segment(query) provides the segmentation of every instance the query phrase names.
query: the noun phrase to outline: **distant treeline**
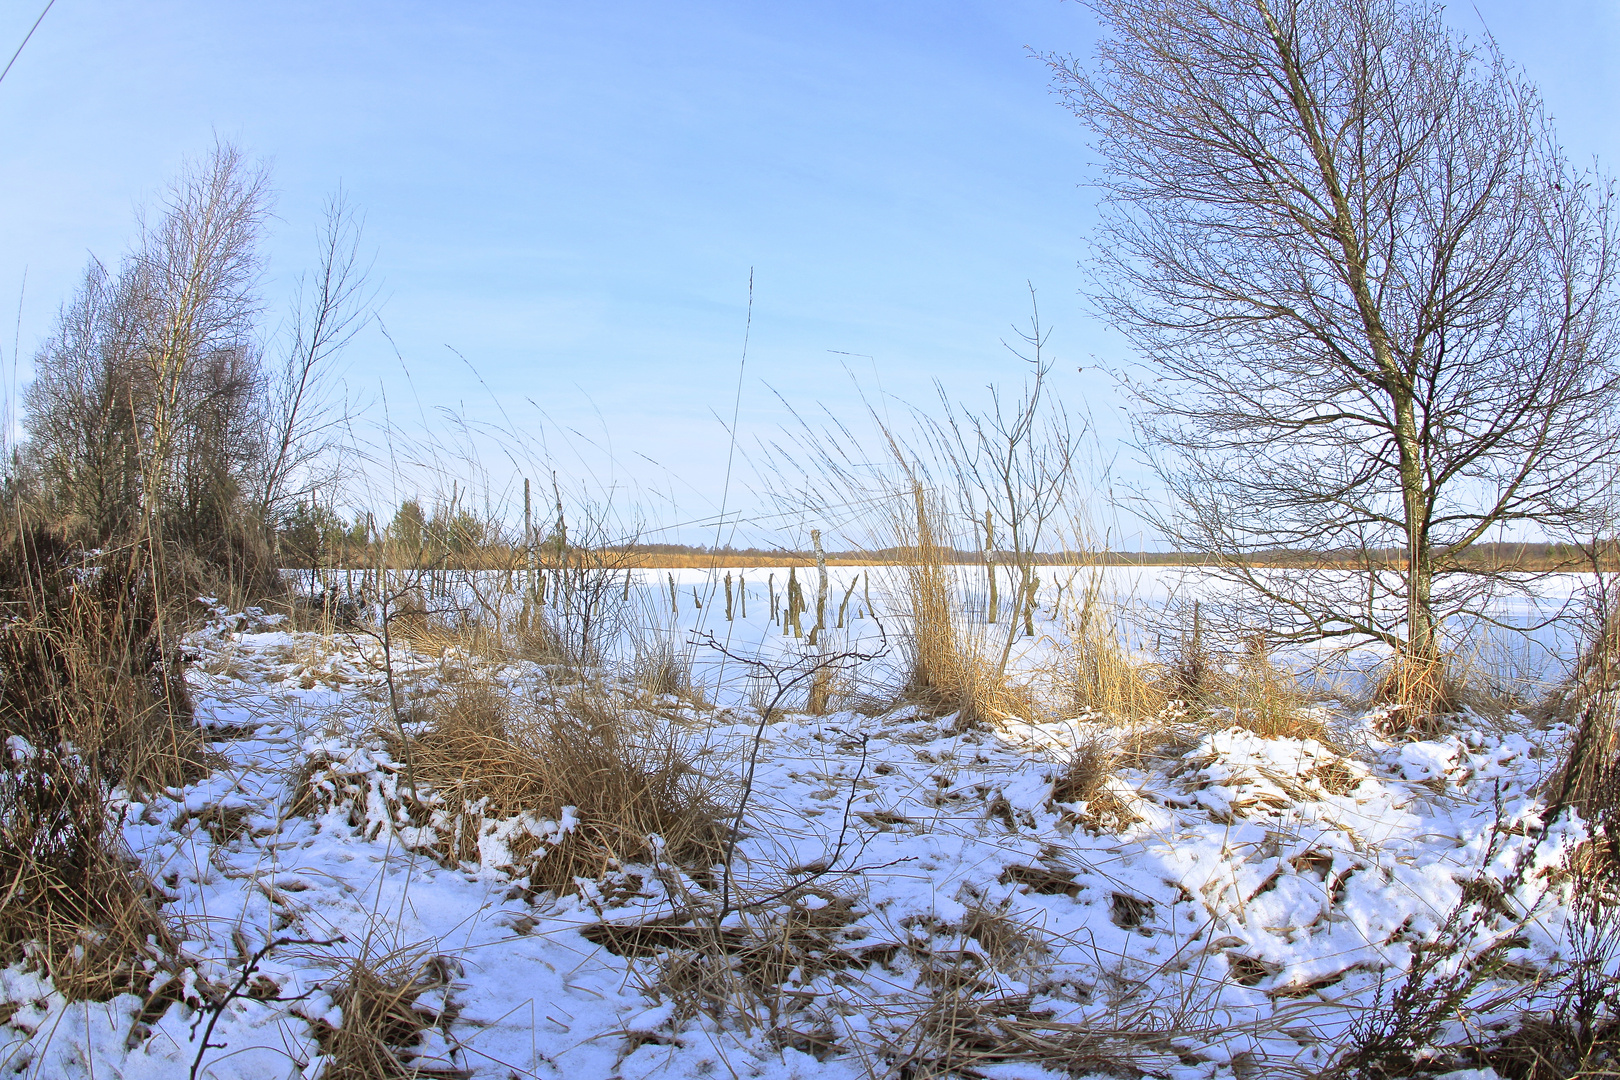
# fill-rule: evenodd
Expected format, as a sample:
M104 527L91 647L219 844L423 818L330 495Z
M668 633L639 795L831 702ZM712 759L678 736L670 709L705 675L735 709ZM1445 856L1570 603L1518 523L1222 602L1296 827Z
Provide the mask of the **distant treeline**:
M562 541L554 533L536 541L533 554L520 542L495 535L495 530L474 528L472 520L442 521L435 515L404 536L398 521L379 538L368 540L364 529L308 528L309 523L297 521L282 533L283 564L289 568L358 568L378 565L473 569L514 569L588 563L616 569L704 568L730 566L788 567L814 565L815 552L777 548L638 543L586 547ZM1457 557L1466 567L1487 570L1581 570L1593 567L1592 552L1574 544L1528 543L1480 543ZM1206 552L1052 551L1031 556L1036 565L1077 566L1164 566L1215 565L1221 560ZM1330 553L1274 549L1250 553L1245 560L1248 565L1286 567L1400 568L1406 555L1399 549ZM828 565L906 565L916 561L913 549L900 546L863 550L826 551ZM944 549L945 564L982 566L988 558L981 550ZM1599 546L1604 569L1620 568L1620 546L1611 541ZM1007 566L1016 561L1012 552L998 551L987 560Z

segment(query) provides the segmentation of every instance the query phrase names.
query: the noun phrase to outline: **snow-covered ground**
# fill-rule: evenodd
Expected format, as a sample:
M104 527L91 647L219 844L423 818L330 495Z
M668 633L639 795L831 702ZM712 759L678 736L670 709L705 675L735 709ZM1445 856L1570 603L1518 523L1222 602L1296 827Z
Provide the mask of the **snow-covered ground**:
M1566 857L1582 836L1578 823L1541 821L1538 787L1556 766L1565 731L1475 717L1437 740L1392 744L1373 735L1372 716L1340 716L1341 747L1214 726L1159 757L1120 770L1090 805L1055 800L1053 786L1074 747L1109 729L1075 716L969 732L909 709L784 716L762 727L746 666L700 646L691 655L708 703L665 698L645 703L705 768L735 778L756 735L761 749L734 867L747 895L782 894L729 917L714 939L795 941L802 949L775 989L716 1015L690 1014L669 971L681 937L636 938L631 926L676 927L715 887L664 865L628 866L565 897L523 889L490 843L482 861L445 866L426 853L432 838L397 812L402 769L375 732L387 700L379 642L363 634L294 633L275 621L235 616L191 635L190 687L223 764L201 783L122 808L125 841L167 898L194 964L166 1010L129 994L104 1003L66 1003L36 972L0 970L0 1067L26 1077L317 1077L325 1067L321 1034L344 1023L333 993L358 956L409 970L419 1010L438 1017L408 1051L420 1075L547 1078L928 1076L959 1067L1006 1080L1131 1067L1156 1077L1314 1075L1387 1004L1418 948L1440 936L1466 896L1508 886L1470 945L1501 944L1499 974L1474 988L1440 1041L1507 1023L1525 1001L1493 1014L1494 993L1558 968L1574 948ZM790 663L803 647L769 623L769 585L784 591L786 570L745 569L749 618L724 619L724 591L703 571L642 572L636 608L682 640L709 631L732 653ZM451 684L479 665L520 699L546 691L552 668L400 649L394 676L413 695ZM892 650L866 674L875 685L898 665L896 619L883 615L881 573L872 571L873 616L860 580L828 649ZM1045 664L1062 648L1063 624L1048 609L1017 662ZM834 567L828 624L857 571ZM571 827L566 816L524 825L542 839ZM797 575L810 603L814 622L815 573Z

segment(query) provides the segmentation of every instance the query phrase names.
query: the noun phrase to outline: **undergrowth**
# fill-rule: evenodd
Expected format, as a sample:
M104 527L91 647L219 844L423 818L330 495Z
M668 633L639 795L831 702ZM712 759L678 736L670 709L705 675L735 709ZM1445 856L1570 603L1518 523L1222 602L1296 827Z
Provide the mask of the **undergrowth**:
M142 794L193 782L206 772L208 763L180 673L180 661L138 549L109 552L94 560L56 533L38 529L13 533L0 552L0 734L8 748L0 791L0 942L11 959L24 958L41 968L67 997L100 998L145 987L155 971L174 965L176 939L157 906L158 890L140 873L122 843L108 805L113 787Z

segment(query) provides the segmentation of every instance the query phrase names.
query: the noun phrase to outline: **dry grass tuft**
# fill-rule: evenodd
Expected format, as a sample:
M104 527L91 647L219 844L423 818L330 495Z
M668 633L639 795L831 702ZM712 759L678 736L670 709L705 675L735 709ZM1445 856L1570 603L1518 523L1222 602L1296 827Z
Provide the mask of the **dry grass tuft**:
M1160 716L1169 700L1162 672L1154 665L1139 662L1130 657L1122 645L1123 630L1113 612L1107 611L1093 588L1088 589L1075 619L1071 623L1068 644L1059 675L1058 686L1070 710L1079 715L1088 714L1129 721L1149 720Z
M1555 807L1574 806L1593 827L1592 838L1583 844L1575 858L1574 871L1591 892L1620 902L1620 605L1606 604L1592 624L1589 640L1564 686L1554 693L1547 710L1550 717L1563 719L1574 727L1574 733L1559 769L1548 785L1548 799Z
M627 862L650 861L658 852L684 865L709 866L720 856L722 831L715 784L697 770L671 734L631 711L621 697L585 683L562 701L548 698L518 706L502 687L475 676L423 707L428 729L411 740L408 758L418 780L443 798L452 826L442 831L441 854L449 863L480 860L488 844L505 844L515 865L525 866L532 888L572 892L576 878L597 878ZM548 827L501 829L522 816Z
M1113 791L1109 781L1122 761L1122 754L1113 742L1101 736L1094 736L1080 742L1063 771L1055 778L1051 798L1054 803L1082 804L1076 820L1092 832L1117 832L1141 819Z
M865 966L874 960L864 933L850 927L861 917L854 898L825 887L807 884L762 903L748 903L721 927L706 910L641 924L601 923L581 929L584 937L618 955L649 961L644 971L646 992L674 1004L677 1023L699 1015L740 1026L744 1031L767 1030L775 1042L822 1055L834 1049L830 1025L806 1007L818 996L803 989L823 975Z
M934 968L923 975L934 987L928 1001L918 1003L903 1036L880 1050L891 1067L881 1075L927 1080L986 1075L982 1070L1001 1065L1031 1065L1077 1076L1139 1077L1165 1074L1165 1065L1175 1063L1171 1043L1180 1032L1165 1032L1163 1019L1155 1017L1140 1025L1122 1022L1110 1029L1054 1022L1042 1015L1029 994L1001 988L968 953L959 957L937 956L930 960Z
M524 612L514 631L515 655L546 667L575 667L578 659L570 653L562 636L557 630L543 608L537 606Z
M1194 600L1190 605L1175 604L1170 613L1183 617L1176 629L1174 644L1162 661L1163 688L1167 697L1181 702L1196 712L1204 709L1220 673L1219 667L1208 645L1200 603Z
M189 783L207 774L208 761L185 685L176 641L167 637L167 620L151 593L150 575L141 570L138 553L114 552L98 564L43 530L12 537L0 552L0 611L6 619L0 630L0 736L21 738L34 748L49 749L66 741L95 766L98 778L140 794Z
M1620 779L1613 775L1620 766L1620 605L1610 605L1593 626L1588 641L1568 679L1552 696L1545 713L1551 718L1561 719L1576 726L1576 733L1559 779L1568 800L1585 811L1609 804L1603 796L1620 797Z
M1471 701L1465 687L1456 676L1448 659L1428 660L1398 657L1388 664L1372 695L1374 704L1392 706L1379 726L1383 734L1420 740L1437 737L1446 731L1446 718L1460 714Z
M1271 659L1263 635L1254 635L1250 639L1231 676L1225 680L1222 695L1231 709L1233 723L1265 738L1313 739L1326 743L1330 739L1322 714L1312 709L1310 697L1292 674L1278 667Z
M696 698L690 654L676 646L670 634L655 632L638 638L635 645L634 674L637 687L652 697L672 696L679 698Z
M0 954L6 964L21 961L41 969L67 999L105 1000L123 992L144 993L156 973L175 967L178 940L156 904L161 893L119 849L121 843L107 824L105 807L100 800L77 792L62 801L46 821L8 813L6 842L0 848L0 887L7 898L0 906Z
M425 1056L430 1031L444 1032L456 1018L457 1009L450 1001L450 982L461 971L458 960L419 949L405 949L375 957L364 951L350 960L339 982L330 991L341 1012L341 1024L335 1027L323 1020L316 1021L316 1039L326 1062L322 1077L333 1080L463 1080L472 1073L436 1055Z
M1033 696L1010 685L1003 672L957 623L958 603L952 583L952 552L939 540L938 515L918 483L910 492L914 517L900 522L914 557L907 565L905 580L911 615L909 631L901 644L909 664L907 678L902 692L904 699L937 716L955 714L957 729L991 726L1003 719L1035 716Z
M962 926L962 935L978 944L989 961L998 969L1009 974L1027 973L1034 963L1048 956L1048 949L1035 928L1012 918L1003 907L995 908L974 904L967 907Z

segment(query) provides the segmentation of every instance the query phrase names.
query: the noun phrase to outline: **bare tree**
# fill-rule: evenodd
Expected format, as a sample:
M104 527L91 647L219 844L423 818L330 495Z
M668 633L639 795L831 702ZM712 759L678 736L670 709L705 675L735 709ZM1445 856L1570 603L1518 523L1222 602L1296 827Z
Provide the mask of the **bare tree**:
M348 415L334 393L334 360L369 320L371 296L367 288L367 269L359 259L362 224L341 190L327 200L319 246L319 266L313 274L300 279L285 360L270 386L266 456L254 499L260 520L271 527L278 522L289 503L298 503L329 478L335 433Z
M1477 610L1486 587L1468 548L1503 531L1524 534L1568 525L1588 507L1618 453L1613 185L1567 165L1535 90L1489 40L1474 42L1443 25L1438 4L1418 0L1091 0L1106 30L1093 64L1050 58L1065 102L1096 131L1105 197L1094 263L1096 305L1126 334L1148 370L1133 386L1143 404L1142 432L1177 507L1158 521L1181 545L1222 555L1224 571L1285 618L1280 636L1295 639L1373 638L1393 646L1413 671L1434 671L1447 617ZM1282 546L1363 572L1257 571L1252 557Z
M100 542L131 535L138 527L158 536L177 530L187 538L220 538L230 533L244 478L262 458L264 380L257 341L259 255L255 252L268 202L266 176L223 143L171 183L155 223L143 223L141 240L113 274L93 258L77 295L59 314L56 330L36 357L36 378L26 393L29 448L49 511L81 519Z
M113 314L117 304L117 287L100 261L92 260L75 299L60 310L55 331L35 358L36 378L25 391L25 422L29 436L26 450L33 476L50 516L79 522L100 540L119 533L129 527L139 496L138 442L129 405L132 391L128 366L121 358Z
M318 270L301 282L283 363L267 376L263 346L260 245L270 200L267 172L228 143L219 143L174 179L115 274L93 259L75 299L61 310L54 333L36 357L36 378L27 391L25 464L48 514L79 521L99 544L141 537L179 542L234 580L257 588L271 585L270 537L289 503L309 494L329 469L332 433L345 414L334 394L334 359L365 321L369 299L359 258L359 225L340 193L328 202Z
M176 446L196 416L193 404L220 402L214 391L255 377L238 370L226 375L220 357L235 354L225 364L239 369L248 365L261 304L258 288L263 262L256 249L269 208L268 175L229 143L218 143L206 158L190 163L171 185L157 224L144 226L141 243L124 270L137 287L145 323L140 359L148 394L140 426L142 433L142 511L150 517L160 513L177 470Z
M1022 620L1026 634L1032 636L1036 587L1035 558L1064 514L1080 510L1074 489L1085 425L1076 430L1067 413L1045 392L1051 363L1043 354L1050 332L1043 329L1031 287L1032 312L1029 331L1017 330L1022 346L1006 346L1029 367L1030 376L1017 399L1007 399L997 385L989 385L990 406L979 412L954 404L941 386L938 390L940 407L936 416L916 411L916 419L943 474L953 482L960 518L973 534L983 506L986 566L992 576L1001 560L996 537L1007 545L1008 571L1017 575L1006 636L999 654L997 670L1004 673Z

